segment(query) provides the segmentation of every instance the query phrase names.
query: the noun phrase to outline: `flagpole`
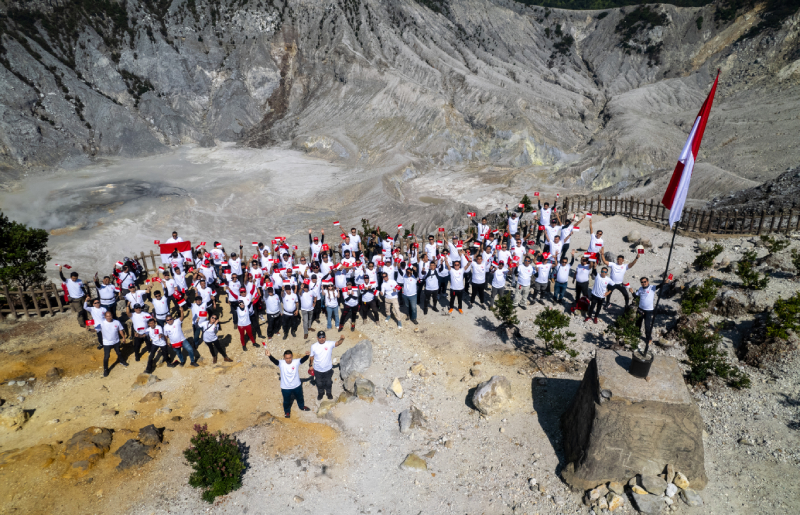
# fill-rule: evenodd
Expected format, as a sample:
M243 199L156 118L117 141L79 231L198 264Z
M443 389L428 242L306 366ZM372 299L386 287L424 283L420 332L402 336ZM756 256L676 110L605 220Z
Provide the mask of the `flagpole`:
M659 287L661 290L656 297L656 303L654 309L652 323L654 329L655 327L655 322L658 312L658 308L663 290L664 285L667 277L676 235L680 221L679 219L675 224L674 228L667 261L666 264L665 270L662 276L662 282ZM646 358L649 348L649 341L646 341L645 349L643 355Z

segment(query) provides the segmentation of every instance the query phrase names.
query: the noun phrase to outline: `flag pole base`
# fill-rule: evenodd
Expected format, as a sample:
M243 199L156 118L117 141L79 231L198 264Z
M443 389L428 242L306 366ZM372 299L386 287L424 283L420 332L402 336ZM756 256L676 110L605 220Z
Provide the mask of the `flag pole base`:
M635 377L642 378L646 378L648 375L651 367L654 360L654 356L652 352L648 352L646 355L637 350L632 353L632 361L628 372Z

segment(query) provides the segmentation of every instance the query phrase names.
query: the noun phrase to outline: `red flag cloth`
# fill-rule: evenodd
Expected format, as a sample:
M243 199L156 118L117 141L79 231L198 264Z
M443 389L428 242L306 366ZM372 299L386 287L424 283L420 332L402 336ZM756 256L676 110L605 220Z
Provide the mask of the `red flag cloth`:
M719 78L719 71L709 94L704 102L696 119L682 151L669 184L662 200L662 204L670 211L669 221L671 228L675 222L680 221L682 212L688 192L691 177L695 161L699 152L701 142L708 120Z
M190 241L184 241L180 242L168 243L159 244L162 263L166 264L170 264L170 256L174 250L178 250L179 253L182 254L185 259L192 261L192 246Z

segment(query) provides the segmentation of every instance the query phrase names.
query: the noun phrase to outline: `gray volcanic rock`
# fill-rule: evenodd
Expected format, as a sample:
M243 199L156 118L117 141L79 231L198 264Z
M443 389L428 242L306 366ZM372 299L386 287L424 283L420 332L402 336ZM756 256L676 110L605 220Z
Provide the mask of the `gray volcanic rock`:
M174 3L165 10L140 0L131 0L103 16L104 25L76 17L76 29L67 34L64 19L78 11L69 1L13 3L5 7L8 29L0 37L0 169L10 172L85 165L102 156L141 156L186 143L208 146L231 141L251 146L283 144L355 167L382 165L386 170L390 194L404 200L414 194L414 179L441 167L484 166L516 167L530 172L513 178L516 186L626 190L653 196L674 164L717 68L722 66L722 79L704 147L691 195L715 195L754 185L799 162L793 135L800 129L797 69L787 48L799 20L789 18L776 32L735 42L760 18L756 15L697 26L698 17L714 20L714 5L687 9L664 4L653 7L665 19L661 25L637 32L625 50L616 27L633 8L592 11L549 10L509 0L470 0L435 3L369 0L356 3L287 1ZM28 9L51 20L52 31L23 22ZM533 176L543 165L558 174ZM661 44L656 56L643 51ZM761 137L768 121L770 137Z

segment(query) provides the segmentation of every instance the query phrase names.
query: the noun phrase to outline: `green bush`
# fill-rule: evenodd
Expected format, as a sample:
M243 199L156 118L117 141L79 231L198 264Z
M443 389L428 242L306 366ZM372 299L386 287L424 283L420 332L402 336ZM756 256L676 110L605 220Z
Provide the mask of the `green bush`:
M724 250L722 246L716 243L713 248L707 251L700 253L693 262L693 266L699 270L704 270L712 267L714 263L717 256Z
M524 209L528 212L532 211L533 208L531 199L529 198L527 194L525 194L519 203L524 205ZM516 210L519 210L518 206Z
M490 311L494 314L496 318L502 322L502 326L514 326L519 323L519 321L516 315L516 307L511 292L507 291L498 298L494 306L490 307Z
M712 374L727 380L729 386L739 389L750 387L750 380L748 376L726 362L718 347L721 337L717 328L707 329L709 320L705 319L694 329L684 329L681 333L685 350L690 366L690 370L687 375L688 381L692 384L704 383Z
M627 309L615 320L614 325L608 329L620 344L629 346L633 350L637 350L640 339L640 330L637 324L637 319L638 315L635 309Z
M791 253L791 259L794 266L796 270L796 275L800 275L800 254L797 250L793 249Z
M775 303L772 312L767 320L766 331L767 336L776 338L785 339L789 339L789 331L796 333L800 332L800 291L788 299L784 300L779 298Z
M744 252L741 260L737 264L736 274L742 281L743 288L758 290L766 288L770 278L766 274L762 277L755 269L756 252L752 250Z
M774 254L783 250L788 247L790 243L789 240L781 240L773 238L770 236L762 235L761 240L764 245L768 250L770 254Z
M720 281L713 278L706 278L702 284L693 286L682 294L680 303L682 312L687 315L695 313L699 313L706 309L715 298L716 298Z
M535 323L538 327L537 337L544 341L547 354L551 354L555 351L564 351L574 358L578 353L574 350L568 347L568 343L575 340L575 333L562 331L569 327L570 317L561 311L553 308L546 308L536 316Z
M50 258L47 248L49 233L42 229L29 228L25 225L17 222L11 221L0 211L0 282L10 287L16 287L20 290L26 290L33 286L43 283L46 279L45 271L47 262Z
M225 495L241 487L242 483L242 475L245 469L237 440L229 435L219 432L215 435L209 432L206 425L195 425L194 429L197 434L191 438L191 446L184 451L184 456L191 465L194 471L190 476L189 481L190 486L203 489L202 499L210 503L218 496Z

